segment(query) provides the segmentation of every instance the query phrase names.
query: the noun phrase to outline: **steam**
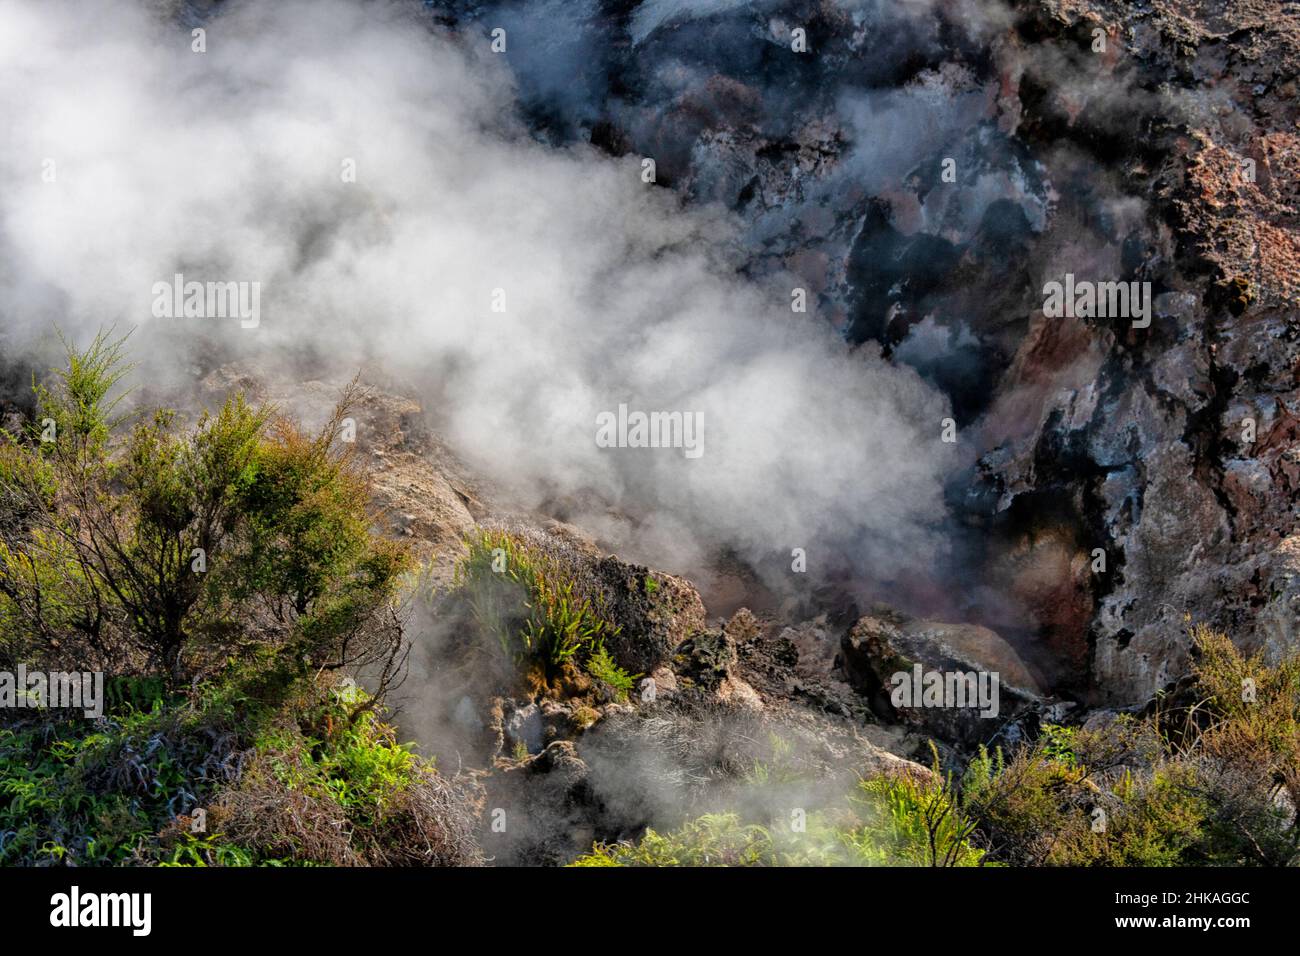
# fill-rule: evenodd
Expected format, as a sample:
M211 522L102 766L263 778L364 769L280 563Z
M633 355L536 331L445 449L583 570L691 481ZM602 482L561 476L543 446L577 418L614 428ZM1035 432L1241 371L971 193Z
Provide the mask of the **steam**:
M718 210L684 210L669 191L642 183L639 159L610 160L587 147L550 148L532 140L517 116L509 72L490 52L486 27L457 36L435 32L418 6L324 0L231 5L205 25L207 51L192 52L192 36L141 3L95 4L0 1L0 112L8 118L0 165L7 187L0 202L0 342L17 351L49 335L53 322L81 338L103 325L138 328L132 342L145 379L183 391L213 355L244 354L265 376L288 375L299 358L339 371L373 362L418 384L449 441L470 463L508 488L521 508L563 507L570 520L593 527L626 553L688 572L719 548L787 567L794 547L806 549L811 571L837 554L874 581L888 581L930 562L940 549L941 484L951 463L939 438L947 403L909 369L891 367L869 348L849 353L841 341L789 307L794 279L758 283L739 277L738 225ZM260 282L262 319L254 330L233 319L153 318L151 289L178 272L198 281ZM634 410L703 414L705 452L696 460L671 449L597 447L596 417L625 403Z

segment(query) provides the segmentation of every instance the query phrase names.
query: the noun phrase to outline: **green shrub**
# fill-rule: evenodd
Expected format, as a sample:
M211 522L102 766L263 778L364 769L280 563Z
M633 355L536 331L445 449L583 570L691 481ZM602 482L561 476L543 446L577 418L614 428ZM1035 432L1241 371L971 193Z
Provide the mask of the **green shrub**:
M374 535L368 485L334 437L358 389L348 386L328 423L315 437L236 396L188 429L163 409L120 436L112 393L123 375L122 342L101 334L82 352L68 346L67 367L36 387L39 420L21 435L0 435L0 664L106 671L106 711L97 721L31 709L0 716L0 864L427 864L479 862L472 810L459 790L395 738L381 718L382 695L400 674L404 652L396 592L411 561L405 547ZM376 693L335 692L336 674L363 668ZM202 806L210 829L191 833L188 814Z
M630 675L617 665L605 647L601 644L589 654L585 666L587 673L597 680L605 684L619 701L626 701L634 686L637 675Z
M555 556L504 530L484 529L467 541L468 554L457 564L454 586L469 606L476 631L515 665L538 665L549 680L561 674L567 666L578 667L608 686L615 695L624 698L634 685L635 677L618 667L605 648L605 640L620 631L605 615L601 593L582 590L570 569Z
M1186 706L1166 701L1154 716L1142 719L1125 715L1090 730L1045 725L1038 740L1007 756L982 750L967 768L962 785L962 807L977 823L975 837L996 859L1019 865L1140 866L1283 864L1296 861L1300 834L1276 794L1293 788L1297 779L1299 655L1268 668L1259 657L1245 658L1223 634L1199 626L1191 629L1197 658Z
M126 703L96 722L77 718L52 721L37 718L16 727L0 728L0 865L64 863L78 865L101 865L131 862L148 856L150 842L186 799L186 787L216 765L210 742L178 739L171 713L158 703L151 711L141 711Z
M950 784L936 778L924 780L903 776L864 779L842 809L801 814L798 830L790 819L763 824L744 822L737 813L706 814L666 834L650 829L636 843L597 844L573 865L584 866L982 866L984 854L966 841L973 827L956 806Z
M755 825L743 825L736 814L704 815L665 836L649 828L637 844L596 845L591 853L574 862L574 866L727 866L770 865L772 858L771 838L767 830Z
M974 822L962 810L949 778L921 781L909 776L873 778L862 782L857 800L861 822L844 833L844 841L854 852L854 862L869 865L960 867L981 865L984 854L968 842L974 830Z
M360 395L354 384L345 390L330 422L313 438L266 408L251 408L238 394L185 430L171 411L159 410L115 444L112 390L122 376L121 344L100 336L83 352L68 346L67 368L37 388L38 416L55 424L56 440L43 442L35 425L27 441L0 440L0 496L18 516L0 525L0 657L11 663L37 661L47 667L65 661L122 674L142 670L164 677L177 689L220 671L228 657L262 645L280 646L302 669L370 666L383 673L397 655L398 634L389 609L410 559L405 547L373 535L367 483L335 438L347 409Z

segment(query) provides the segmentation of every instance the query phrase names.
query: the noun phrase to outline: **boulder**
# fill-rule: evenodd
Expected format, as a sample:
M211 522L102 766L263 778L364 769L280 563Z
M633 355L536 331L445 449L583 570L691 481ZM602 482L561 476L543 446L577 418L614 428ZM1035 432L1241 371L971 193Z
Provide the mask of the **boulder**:
M669 659L682 642L704 628L705 610L699 594L689 582L682 578L624 562L612 556L599 559L592 570L605 600L605 611L619 628L619 633L606 639L605 646L618 665L632 674L649 674L660 664Z
M842 666L849 681L859 692L870 697L876 711L949 741L968 743L988 739L1013 716L1045 698L1042 686L1011 645L990 629L978 625L945 623L912 618L887 608L880 608L858 620L841 640ZM928 692L936 688L942 691L938 700ZM971 675L971 681L957 681L957 675Z

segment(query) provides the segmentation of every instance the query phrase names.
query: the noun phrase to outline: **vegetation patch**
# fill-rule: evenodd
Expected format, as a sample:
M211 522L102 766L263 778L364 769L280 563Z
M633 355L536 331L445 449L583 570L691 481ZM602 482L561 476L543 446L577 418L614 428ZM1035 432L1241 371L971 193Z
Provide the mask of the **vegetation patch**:
M535 679L547 692L556 693L565 687L582 689L586 684L574 676L583 674L614 699L626 699L636 678L617 665L604 644L621 631L609 618L601 589L583 577L576 564L519 534L486 528L468 541L468 552L457 567L455 582L457 595L469 609L473 626L480 640L488 643L512 666Z
M104 333L83 350L67 347L67 365L36 386L36 418L18 434L0 433L0 669L100 671L108 675L104 716L90 720L77 711L7 710L0 721L0 864L418 864L478 862L472 809L464 794L396 738L382 718L384 696L403 675L406 649L397 601L411 558L402 545L374 535L368 483L336 436L360 389L349 385L322 430L310 435L271 408L250 406L238 394L188 428L164 408L127 427L113 393L125 371L122 341ZM347 673L365 673L371 694L353 690Z
M958 770L942 774L936 754L932 779L878 777L863 781L841 809L808 814L800 829L783 820L746 820L731 812L700 817L664 834L650 829L639 841L595 846L577 865L629 865L1186 866L1295 865L1300 862L1300 829L1297 825L1300 767L1300 653L1270 667L1259 656L1245 657L1223 634L1199 625L1191 629L1196 655L1190 686L1146 716L1124 715L1092 728L1045 725L1037 738L1008 753L982 748ZM753 781L769 785L772 771L756 764Z

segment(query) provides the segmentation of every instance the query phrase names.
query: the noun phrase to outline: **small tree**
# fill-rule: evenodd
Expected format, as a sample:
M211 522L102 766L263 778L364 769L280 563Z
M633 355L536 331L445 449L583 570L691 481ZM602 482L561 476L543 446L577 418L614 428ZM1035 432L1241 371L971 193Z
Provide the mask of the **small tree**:
M67 345L67 368L36 388L39 417L27 434L0 439L0 499L9 509L0 526L0 652L10 659L97 659L103 667L156 670L177 687L221 665L232 653L265 647L299 668L369 667L384 688L398 675L403 657L400 621L391 604L410 557L404 547L373 535L367 482L334 440L339 423L360 394L353 381L320 434L306 437L295 424L233 396L214 414L204 413L193 429L181 429L174 413L161 409L117 443L112 392L127 370L121 361L123 340L100 334L84 352Z

